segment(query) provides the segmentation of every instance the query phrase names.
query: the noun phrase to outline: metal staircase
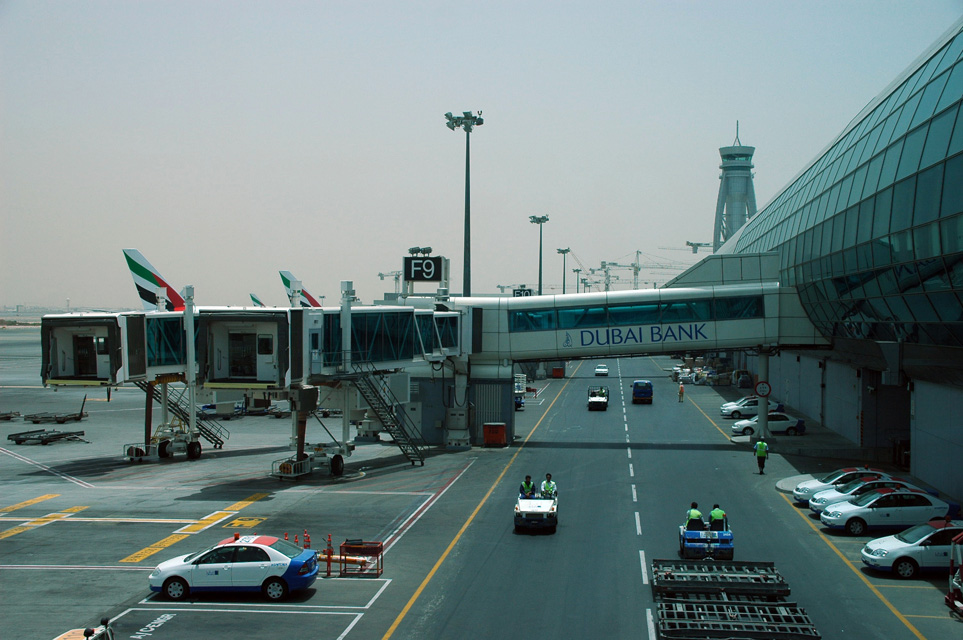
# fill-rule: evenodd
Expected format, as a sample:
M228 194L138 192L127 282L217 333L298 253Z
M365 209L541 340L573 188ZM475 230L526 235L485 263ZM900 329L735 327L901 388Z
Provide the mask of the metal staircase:
M420 436L412 435L418 432L417 427L404 412L395 412L395 406L399 403L387 385L378 385L378 375L372 370L356 364L355 368L358 375L351 379L365 400L404 455L413 464L423 466L428 446Z
M219 424L215 419L198 414L196 424L199 435L212 444L215 449L221 448L230 436L229 431ZM173 391L169 386L168 401L168 407L171 412L186 424L190 423L190 410L186 387ZM162 392L158 385L151 385L146 382L139 381L134 384L146 393L153 389L152 399L159 404L163 404Z

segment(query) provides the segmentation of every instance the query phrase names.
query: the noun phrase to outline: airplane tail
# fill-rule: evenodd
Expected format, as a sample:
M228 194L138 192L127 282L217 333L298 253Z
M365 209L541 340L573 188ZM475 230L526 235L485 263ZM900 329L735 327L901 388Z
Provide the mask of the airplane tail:
M123 251L134 281L135 286L146 310L157 310L157 289L163 286L166 290L166 310L171 311L183 311L185 306L183 298L159 273L147 260L138 249L124 249Z
M251 293L249 295L253 304L256 306L261 307L266 307L266 306L255 294Z
M318 300L302 287L301 293L300 304L301 307L320 307L322 306ZM290 299L293 291L291 285L292 281L297 280L290 271L280 271L280 276L285 287L288 298Z

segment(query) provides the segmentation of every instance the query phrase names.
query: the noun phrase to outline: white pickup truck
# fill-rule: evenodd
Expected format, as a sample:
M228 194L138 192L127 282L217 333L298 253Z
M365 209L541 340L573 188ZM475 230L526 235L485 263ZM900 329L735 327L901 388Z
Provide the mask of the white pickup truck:
M514 522L514 528L517 533L527 529L548 529L550 533L555 533L557 525L557 497L528 499L520 496L515 507Z
M609 395L609 388L606 386L590 386L588 389L588 398L587 403L589 411L597 410L606 411L608 407Z

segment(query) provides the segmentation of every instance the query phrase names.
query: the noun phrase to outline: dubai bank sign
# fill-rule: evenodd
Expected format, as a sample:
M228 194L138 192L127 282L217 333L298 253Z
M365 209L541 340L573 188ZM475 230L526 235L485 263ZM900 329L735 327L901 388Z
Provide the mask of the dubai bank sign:
M673 325L654 325L624 328L620 327L614 327L594 329L585 329L578 332L579 347L603 346L613 346L635 344L654 344L684 342L695 342L711 339L705 334L706 323L690 323ZM567 331L562 347L570 348L575 346L575 341Z

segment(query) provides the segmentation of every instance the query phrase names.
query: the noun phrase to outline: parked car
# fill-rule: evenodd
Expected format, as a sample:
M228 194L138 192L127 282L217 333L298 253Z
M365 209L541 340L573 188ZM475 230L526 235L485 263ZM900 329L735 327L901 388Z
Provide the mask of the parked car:
M868 492L850 502L835 503L820 513L820 521L827 527L843 530L850 535L863 535L868 529L875 528L903 529L913 525L933 519L955 514L959 507L955 504L955 509L948 503L921 490L915 490L884 488Z
M809 509L817 514L832 504L849 501L870 491L881 488L914 489L921 489L904 478L890 477L863 476L842 485L815 493L809 500ZM937 495L930 491L931 495Z
M874 569L889 571L902 578L913 578L923 571L939 571L948 572L950 568L951 543L954 537L963 533L963 520L954 520L943 518L914 526L902 532L870 541L861 549L861 556L864 564Z
M720 408L720 414L724 417L730 417L736 419L758 415L759 397L751 395L734 402L725 403ZM770 411L784 411L783 403L775 403L770 401Z
M603 364L600 364L595 366L595 376L609 376L609 371L607 365Z
M269 601L277 601L286 597L289 592L310 587L316 581L319 571L317 551L303 548L273 536L252 535L225 539L213 546L198 552L179 556L158 565L149 576L150 591L160 592L169 599L176 601L186 599L191 593L216 591L227 592L261 592Z
M849 467L838 469L818 478L801 482L794 488L793 495L796 502L807 503L815 493L844 484L853 480L868 476L883 477L890 477L885 471L867 467Z
M803 419L793 417L778 411L771 411L768 415L768 428L771 433L784 433L790 436L801 435L805 433L805 423ZM759 430L758 421L759 415L751 419L741 420L732 425L731 430L734 435L746 435L751 436Z

